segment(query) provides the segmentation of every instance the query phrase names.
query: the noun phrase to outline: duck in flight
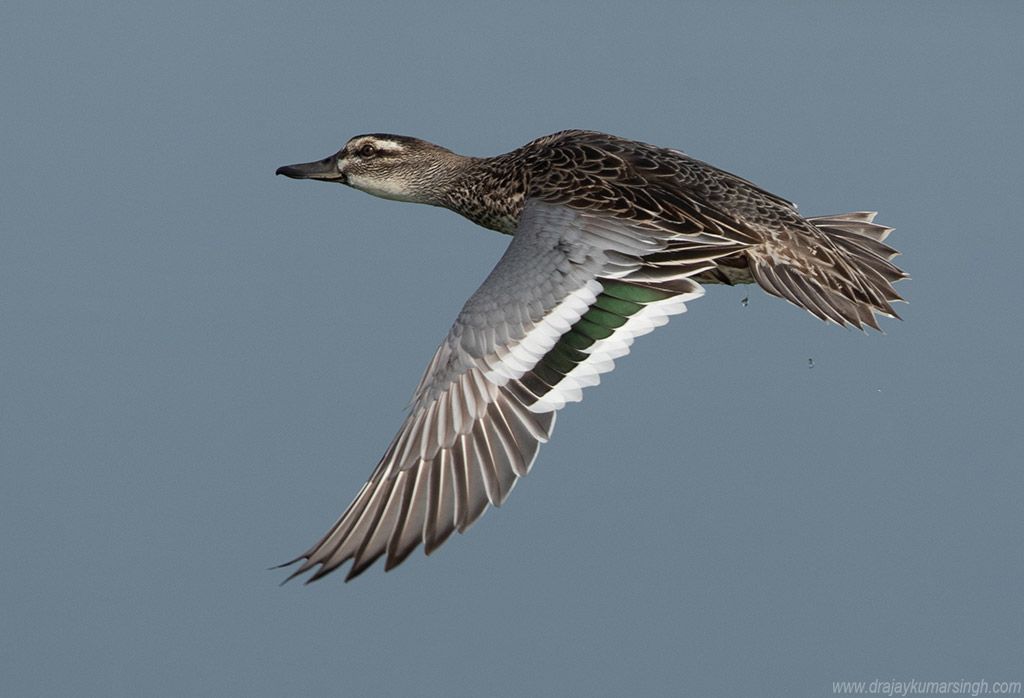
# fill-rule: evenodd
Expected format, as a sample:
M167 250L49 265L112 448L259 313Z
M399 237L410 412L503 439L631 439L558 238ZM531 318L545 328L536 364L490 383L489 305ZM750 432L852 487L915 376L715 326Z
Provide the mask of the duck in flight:
M284 566L302 562L289 579L312 570L309 583L352 561L346 579L353 579L384 555L386 571L401 563L421 542L428 556L455 531L464 532L490 505L501 506L551 434L557 409L581 399L581 388L597 384L638 337L663 324L704 293L703 284L754 283L827 322L843 326L879 329L876 316L898 317L891 303L902 300L892 285L907 276L890 261L898 253L883 242L892 229L873 223L875 212L861 212L805 218L791 202L681 152L592 131L570 130L543 137L497 157L468 157L416 138L386 134L354 136L339 152L319 161L280 167L277 175L339 183L384 198L445 207L484 227L512 236L508 248L488 277L465 304L421 379L404 423L354 501L316 544Z

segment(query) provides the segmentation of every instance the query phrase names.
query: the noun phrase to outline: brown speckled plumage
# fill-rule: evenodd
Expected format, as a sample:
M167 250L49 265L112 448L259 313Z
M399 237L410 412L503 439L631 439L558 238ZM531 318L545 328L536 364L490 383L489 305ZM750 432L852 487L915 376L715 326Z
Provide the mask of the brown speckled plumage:
M482 226L513 235L526 199L534 198L632 222L639 229L667 230L683 235L711 234L736 245L720 257L716 266L693 277L703 283L759 283L765 290L801 306L818 317L842 325L878 327L874 313L897 316L890 303L901 299L890 284L906 276L889 261L896 252L882 242L890 229L872 223L873 214L863 213L814 219L803 218L792 203L734 175L673 150L591 131L569 130L542 137L508 153L490 158L457 157L458 169L446 181L437 204L448 208ZM646 259L651 266L670 266L685 258L686 242Z

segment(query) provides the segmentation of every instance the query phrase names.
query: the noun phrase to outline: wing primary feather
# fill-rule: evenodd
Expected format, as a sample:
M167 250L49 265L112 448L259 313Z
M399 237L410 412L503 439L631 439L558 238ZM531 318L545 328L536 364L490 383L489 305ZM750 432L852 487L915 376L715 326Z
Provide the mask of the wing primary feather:
M388 563L392 568L402 563L422 541L425 516L425 504L427 496L427 470L421 463L421 467L408 471L412 474L411 481L411 492L408 496L408 508L403 517L403 524L400 528L396 528L389 544L389 556Z
M491 404L489 412L491 418L487 420L488 427L497 437L506 461L512 472L517 477L521 477L527 474L526 464L523 460L520 448L512 432L499 407L500 395L498 400Z
M486 428L484 424L485 418L481 418L475 425L472 432L475 449L477 456L477 466L482 476L490 503L499 508L504 500L504 494L501 485L501 478L497 470L495 456L485 434Z
M486 510L489 504L489 496L479 466L473 458L475 453L474 438L470 433L460 435L457 445L457 450L465 476L466 490L466 499L465 512L459 525L459 531L464 532L478 520Z
M455 513L455 501L451 455L449 449L441 449L435 458L431 472L430 497L427 510L427 522L424 532L424 553L430 555L445 542L456 529Z
M402 495L400 511L387 545L387 559L385 565L385 572L399 564L404 557L399 558L398 554L401 542L402 531L405 529L412 506L412 500L414 492L416 477L416 471L412 470L399 471L396 477L395 487L400 489Z
M380 487L387 488L387 496L382 498L382 505L371 528L364 538L354 556L352 565L346 577L351 580L370 566L386 552L388 543L396 522L400 515L402 504L401 490L397 478L388 478L381 482Z

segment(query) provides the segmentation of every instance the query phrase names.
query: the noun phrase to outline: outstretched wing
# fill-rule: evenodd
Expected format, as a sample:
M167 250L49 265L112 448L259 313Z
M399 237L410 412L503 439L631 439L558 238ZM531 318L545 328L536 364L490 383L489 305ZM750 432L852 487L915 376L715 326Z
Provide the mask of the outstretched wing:
M516 233L500 262L466 304L430 363L416 391L409 414L371 476L347 510L315 546L285 565L303 561L291 578L319 566L308 581L320 578L351 559L350 580L386 554L386 570L399 564L422 542L428 555L456 530L465 531L490 505L502 505L518 479L528 472L540 445L550 437L557 409L581 398L581 388L599 383L599 375L613 369L615 359L628 353L632 341L685 310L685 302L701 296L704 290L689 277L711 268L716 258L736 252L739 243L706 231L660 229L565 206L529 200Z

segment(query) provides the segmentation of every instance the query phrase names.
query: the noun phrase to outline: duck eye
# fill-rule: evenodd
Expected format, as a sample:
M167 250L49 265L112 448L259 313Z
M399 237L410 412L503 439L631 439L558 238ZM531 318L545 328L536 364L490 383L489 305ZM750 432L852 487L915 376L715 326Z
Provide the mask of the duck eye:
M362 146L359 150L359 154L363 157L373 157L376 153L376 148L371 144L367 143Z

